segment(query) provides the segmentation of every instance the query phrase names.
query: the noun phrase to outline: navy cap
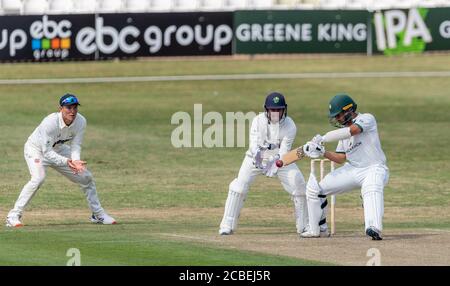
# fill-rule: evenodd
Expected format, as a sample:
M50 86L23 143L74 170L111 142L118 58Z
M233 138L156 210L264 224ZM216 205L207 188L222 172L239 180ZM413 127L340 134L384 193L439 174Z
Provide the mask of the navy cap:
M66 94L62 96L59 101L60 106L64 106L71 105L75 104L80 105L80 104L76 96L72 94Z
M275 92L271 92L266 98L264 107L267 109L283 109L287 107L286 102L284 97L281 93Z

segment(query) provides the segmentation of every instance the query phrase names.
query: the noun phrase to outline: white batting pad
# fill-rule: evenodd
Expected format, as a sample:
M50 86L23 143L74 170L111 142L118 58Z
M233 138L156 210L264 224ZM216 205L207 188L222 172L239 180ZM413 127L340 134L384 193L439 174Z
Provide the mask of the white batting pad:
M306 196L292 196L292 199L294 203L294 207L295 211L294 211L296 222L297 233L301 233L305 231L308 225L308 212Z
M243 206L245 198L244 194L230 190L228 194L227 200L225 206L224 216L220 225L220 228L228 228L234 231L237 227L240 212Z
M320 231L319 224L320 220L322 219L323 211L321 207L322 203L319 197L320 191L320 187L314 174L310 172L310 176L307 183L306 190L308 207L309 221L310 230L314 235L319 235Z

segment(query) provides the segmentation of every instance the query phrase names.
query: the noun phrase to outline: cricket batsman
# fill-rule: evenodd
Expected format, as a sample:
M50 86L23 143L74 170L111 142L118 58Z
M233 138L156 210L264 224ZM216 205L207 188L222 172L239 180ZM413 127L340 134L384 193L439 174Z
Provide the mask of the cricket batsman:
M284 96L276 91L268 95L265 100L265 113L261 113L253 119L250 130L249 148L246 153L237 177L229 185L229 191L225 206L224 214L220 226L219 235L229 235L236 231L238 223L239 216L250 187L257 175L265 175L269 177L277 176L281 183L285 191L289 193L294 203L297 234L307 231L308 223L308 212L306 198L305 179L295 163L283 168L278 168L275 162L290 150L295 139L297 130L294 121L287 114L287 105ZM329 233L325 221L324 221L320 228L322 235Z
M381 146L375 117L369 113L356 113L357 105L353 99L347 94L338 94L331 99L329 106L329 119L331 124L339 129L331 131L322 136L317 134L312 140L313 144L320 144L338 141L336 152L325 151L323 145L320 153L326 158L339 164L346 163L327 175L319 183L311 172L306 189L310 226L309 230L301 234L301 237L308 238L319 237L320 231L319 224L322 214L320 197L330 195L344 193L360 187L363 202L365 225L365 233L374 240L382 240L382 220L384 211L383 190L389 180L389 170L386 164L386 158Z
M86 168L86 162L80 160L81 152L81 146L86 125L86 120L78 111L79 102L76 96L71 94L66 94L59 99L59 111L51 114L44 118L40 124L29 137L24 147L24 156L31 175L31 179L23 188L13 208L6 217L6 226L11 227L19 227L23 226L21 219L25 208L31 200L43 183L46 176L47 167L51 167L63 175L71 181L78 184L81 188L85 195L89 206L92 212L91 222L102 224L115 224L116 220L107 214L102 207L97 196L95 183L92 175Z

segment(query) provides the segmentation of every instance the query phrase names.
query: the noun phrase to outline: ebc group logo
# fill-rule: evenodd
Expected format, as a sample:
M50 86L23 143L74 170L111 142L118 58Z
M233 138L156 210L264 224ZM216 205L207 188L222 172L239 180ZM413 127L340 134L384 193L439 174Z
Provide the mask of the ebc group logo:
M43 15L42 20L34 21L30 27L30 34L32 39L31 46L33 52L33 56L36 60L49 59L63 59L69 56L69 52L71 47L71 37L72 33L70 29L72 25L71 21L65 20L58 21L49 20L47 15Z

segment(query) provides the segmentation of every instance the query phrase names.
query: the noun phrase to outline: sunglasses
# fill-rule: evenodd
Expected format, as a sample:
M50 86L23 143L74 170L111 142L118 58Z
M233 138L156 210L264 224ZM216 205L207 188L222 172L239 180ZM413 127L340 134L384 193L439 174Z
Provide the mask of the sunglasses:
M78 104L78 99L75 97L68 97L61 102L62 107L63 105L67 105Z

